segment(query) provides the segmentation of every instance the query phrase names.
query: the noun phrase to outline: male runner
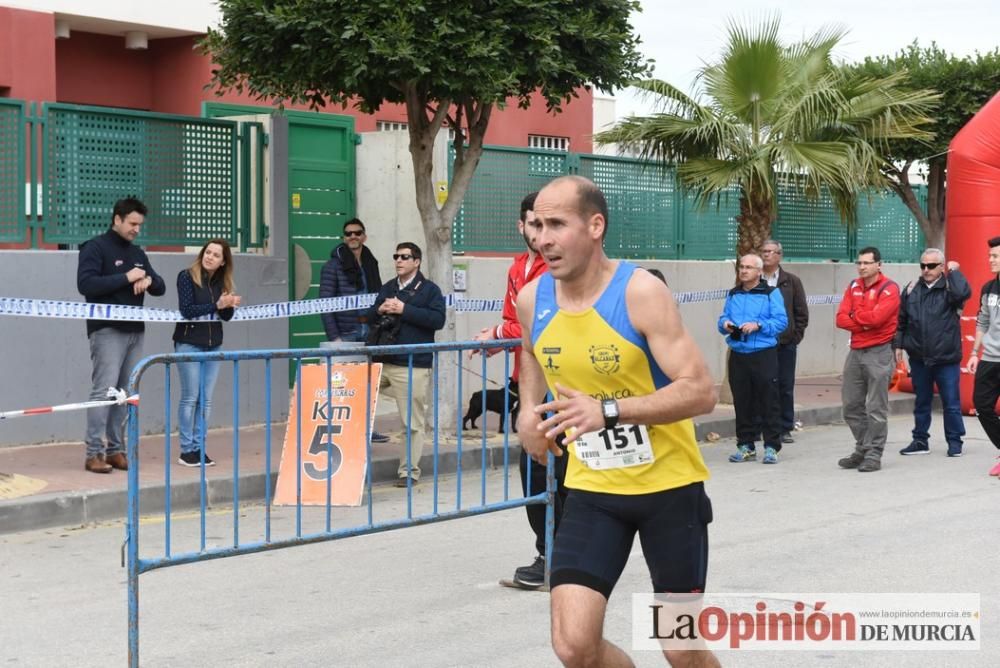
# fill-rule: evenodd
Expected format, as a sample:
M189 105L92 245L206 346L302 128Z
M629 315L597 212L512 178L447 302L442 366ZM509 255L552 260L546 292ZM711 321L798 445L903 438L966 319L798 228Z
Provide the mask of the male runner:
M554 549L551 573L552 644L564 666L632 666L630 658L618 647L602 637L607 600L627 562L635 535L638 531L655 593L704 592L708 549L707 525L711 520L711 505L702 484L710 476L696 444L691 417L711 411L716 401L713 382L698 348L684 327L669 288L653 276L629 263L609 260L602 246L608 223L607 203L601 191L586 178L571 175L554 180L541 191L535 203L537 246L550 271L526 286L518 297L518 313L523 329L519 434L528 453L540 462L548 451L562 453L554 438L565 432L570 453L566 483L569 493ZM674 666L718 666L713 653L665 648L666 659ZM542 404L547 387L556 399Z

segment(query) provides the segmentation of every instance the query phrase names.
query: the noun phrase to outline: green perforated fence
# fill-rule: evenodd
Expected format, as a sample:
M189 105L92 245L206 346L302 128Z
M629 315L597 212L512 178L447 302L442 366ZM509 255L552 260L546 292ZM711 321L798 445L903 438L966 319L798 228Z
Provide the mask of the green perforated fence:
M114 201L129 195L141 198L150 210L143 233L143 244L195 245L214 237L237 239L237 154L238 126L236 122L47 103L44 108L43 157L43 225L47 242L76 243L107 230Z
M14 101L0 100L0 241L9 242L25 242L27 224L24 205L25 189L25 116L23 103Z
M487 146L453 227L455 251L518 252L524 249L514 224L522 197L563 174L579 174L595 181L608 199L610 223L605 245L611 256L628 258L706 260L731 258L737 243L738 190L734 188L704 206L696 204L693 196L679 187L674 169L650 165L636 159ZM892 193L868 193L858 199L858 225L851 230L841 221L827 192L812 201L792 186L782 186L778 194L778 217L771 234L782 242L786 258L800 260L853 260L859 247L877 245L886 261L913 261L923 247L924 237L908 209ZM926 204L926 188L914 187L919 201Z

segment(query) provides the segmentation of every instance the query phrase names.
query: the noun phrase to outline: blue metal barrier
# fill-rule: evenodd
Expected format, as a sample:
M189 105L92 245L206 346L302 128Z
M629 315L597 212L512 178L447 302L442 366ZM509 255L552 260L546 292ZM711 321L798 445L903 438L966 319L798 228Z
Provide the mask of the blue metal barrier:
M504 392L503 475L502 500L487 503L487 362L483 354L480 371L482 395L482 412L479 504L462 508L463 388L463 353L471 350L502 349L505 380L510 374L510 353L520 343L515 340L496 341L327 349L244 351L152 355L139 362L131 374L128 395L141 394L140 384L149 368L162 364L165 370L164 513L163 553L149 557L140 554L139 527L140 507L139 406L129 405L127 455L129 463L126 535L128 583L128 649L130 666L139 666L139 575L154 569L363 535L537 504L546 504L546 584L548 579L554 521L555 474L551 455L547 463L546 490L529 490L522 496L511 498L508 482L510 467L511 398L508 384ZM333 435L332 410L326 414L326 487L325 528L318 532L302 533L302 383L295 384L297 451L295 525L294 537L276 538L272 535L271 432L271 361L281 358L297 364L296 377L300 379L303 360L317 360L326 365L327 398L332 397L331 372L336 357L364 355L368 360L365 400L365 429L367 521L354 526L334 528L332 522ZM204 451L199 469L200 521L198 550L174 553L172 543L171 502L172 465L170 368L178 363L199 363L201 388L196 413L196 428L204 436L207 426L204 385L206 363L215 361L233 363L233 473L232 545L208 548L206 541L207 488ZM374 515L371 432L374 421L371 403L371 363L373 356L408 355L407 415L399 417L404 420L406 462L408 470L412 463L412 429L413 355L432 352L433 490L430 512L414 516L412 479L407 477L405 517L375 522ZM262 361L264 365L265 437L264 466L264 517L263 540L242 542L240 535L240 414L240 361ZM439 503L440 405L453 399L456 406L456 501L454 509L443 509ZM456 397L440 396L441 356L448 353L456 355Z

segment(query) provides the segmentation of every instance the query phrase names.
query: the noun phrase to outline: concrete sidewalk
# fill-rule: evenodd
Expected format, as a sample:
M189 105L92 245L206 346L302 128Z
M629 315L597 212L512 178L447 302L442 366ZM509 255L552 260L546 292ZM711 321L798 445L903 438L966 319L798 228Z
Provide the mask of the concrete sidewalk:
M118 470L106 475L86 472L83 468L84 453L82 443L63 443L0 448L0 534L56 526L72 526L125 517L128 475ZM265 497L265 483L267 431L263 426L249 426L239 430L239 470L234 477L233 430L211 430L206 450L218 464L206 470L207 505L217 506L231 504L234 497L234 478L238 478L239 501L243 503L261 502ZM166 497L165 476L169 466L172 509L177 511L200 507L200 470L176 465L177 439L171 439L173 452L165 465L164 436L144 436L140 442L140 508L143 515L163 512ZM841 420L840 381L838 377L799 378L796 388L797 419L805 426L830 424ZM393 437L389 444L373 444L372 479L376 485L395 481L402 431L397 416L376 417L375 429ZM485 446L488 467L504 465L504 437L488 430L485 442L480 431L465 431L462 440L462 469L479 469ZM732 438L736 430L732 406L720 405L710 414L695 419L697 439L702 442L713 432L720 438ZM457 469L457 440L454 434L444 434L439 443L438 472L451 473ZM285 429L284 423L274 423L270 435L271 450L270 473L273 481L277 474ZM913 394L890 393L890 413L899 414L913 411ZM428 438L420 465L428 479L433 468L432 448ZM515 434L509 436L507 459L515 467L520 450ZM495 416L490 414L490 430L495 429ZM845 427L845 443L851 438Z

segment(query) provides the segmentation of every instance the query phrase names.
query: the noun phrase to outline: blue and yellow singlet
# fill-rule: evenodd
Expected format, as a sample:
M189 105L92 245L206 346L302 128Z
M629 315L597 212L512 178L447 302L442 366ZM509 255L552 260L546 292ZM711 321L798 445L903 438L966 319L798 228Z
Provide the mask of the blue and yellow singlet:
M625 296L627 285L637 266L626 262L619 262L609 285L591 308L579 313L561 311L556 301L555 282L549 273L542 275L537 286L531 336L534 354L542 368L550 392L555 396L555 383L584 392L598 399L612 398L621 399L649 394L671 382L655 361L644 337L635 330L628 316ZM653 460L647 464L631 462L628 466L595 470L580 460L575 445L570 447L566 484L569 488L597 492L628 495L652 493L707 480L709 475L695 439L693 421L686 419L672 423L647 426ZM638 426L620 425L616 429L627 435L631 432L642 441L647 430ZM603 430L589 439L596 443L605 443L610 451L615 441Z

